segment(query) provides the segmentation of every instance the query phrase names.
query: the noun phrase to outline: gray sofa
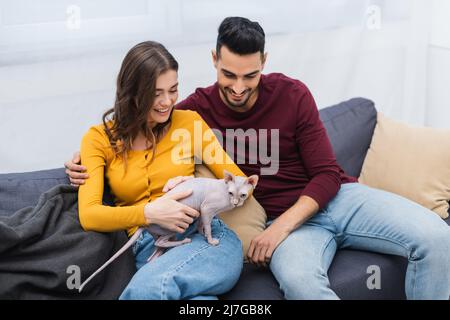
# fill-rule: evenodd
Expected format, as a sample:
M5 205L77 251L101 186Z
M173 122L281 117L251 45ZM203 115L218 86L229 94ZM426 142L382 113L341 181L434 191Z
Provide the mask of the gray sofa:
M404 283L407 260L401 257L351 250L339 250L330 268L329 273L331 285L341 299L405 299ZM357 98L320 110L320 115L332 143L338 162L349 175L358 177L362 167L365 156L370 144L376 123L376 111L373 101L361 98ZM57 169L23 173L0 174L0 216L8 215L23 207L35 205L40 195L47 190L59 184L69 184L63 168ZM276 281L268 269L255 267L249 264L245 264L240 280L232 290L219 298L229 300L238 300L269 299L273 300L284 299ZM370 290L367 286L367 280L371 274L368 271L368 267L373 265L379 266L381 271L381 288ZM112 198L108 188L105 188L104 203L112 204ZM132 256L128 254L129 264L134 266Z

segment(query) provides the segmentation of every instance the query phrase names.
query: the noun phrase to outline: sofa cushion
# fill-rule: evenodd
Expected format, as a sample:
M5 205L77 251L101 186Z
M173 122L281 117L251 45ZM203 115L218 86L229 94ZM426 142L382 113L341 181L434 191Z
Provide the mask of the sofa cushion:
M407 260L401 257L353 250L338 250L328 272L331 287L341 299L349 300L368 299L405 299L404 284L407 264ZM225 300L249 300L253 299L268 300L276 300L285 299L276 280L268 268L260 268L250 264L245 264L240 279L234 288L226 294L218 298ZM381 288L370 290L367 285L367 281L373 273L367 269L371 266L376 266L380 268Z
M345 250L339 250L328 272L331 287L341 299L347 300L392 299L401 300L406 299L405 290L405 278L408 259L399 256L379 254L378 253L352 250ZM380 274L380 288L369 289L367 282L372 283L369 278L374 274L369 267L374 267L379 268Z
M257 267L253 264L245 263L239 280L232 290L221 296L219 296L219 299L224 300L280 300L284 299L284 295L283 295L276 280L268 268Z
M21 173L0 174L0 215L10 215L16 211L25 207L36 205L41 194L53 187L59 184L68 184L69 182L64 168L55 169Z
M450 130L413 126L391 119L379 112L376 126L371 144L364 162L359 181L371 187L380 189L400 195L413 201L433 211L444 219L448 217L450 194Z
M364 160L371 141L376 123L377 112L372 101L362 98L355 98L330 107L319 110L320 117L325 127L334 150L338 164L342 167L347 174L355 177L359 177Z

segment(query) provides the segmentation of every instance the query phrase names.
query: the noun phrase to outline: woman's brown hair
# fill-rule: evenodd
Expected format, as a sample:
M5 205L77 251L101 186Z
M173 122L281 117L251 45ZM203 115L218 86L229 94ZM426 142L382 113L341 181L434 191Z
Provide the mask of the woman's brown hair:
M153 154L152 159L156 151L156 144L160 139L164 132L169 126L171 121L171 117L164 123L157 124L152 130L148 125L148 115L154 103L156 91L156 82L158 77L165 72L169 70L178 71L178 63L165 47L159 43L151 41L147 41L138 44L131 49L124 58L117 80L117 87L114 107L105 112L102 118L105 130L115 154L121 156L124 161L125 173L127 169L127 152L132 148L132 142L141 131L149 142L150 140ZM111 114L112 125L107 126L108 118Z

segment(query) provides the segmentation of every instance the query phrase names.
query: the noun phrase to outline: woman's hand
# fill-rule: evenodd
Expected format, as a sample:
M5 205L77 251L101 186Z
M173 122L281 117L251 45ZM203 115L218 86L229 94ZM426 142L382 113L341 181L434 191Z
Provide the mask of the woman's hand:
M78 187L83 184L85 183L85 179L88 179L89 177L87 173L83 173L87 170L86 169L85 167L80 165L81 163L80 152L79 151L75 152L72 159L65 162L64 165L66 169L66 174L68 174L71 185L74 186Z
M175 187L179 184L187 180L194 178L194 176L177 176L177 177L169 179L166 183L162 190L163 192L167 192Z
M147 204L144 209L144 214L148 225L149 224L154 224L159 226L162 228L178 233L183 233L195 219L200 215L199 212L186 205L185 205L176 201L185 198L192 194L192 190L188 190L170 195L165 195Z

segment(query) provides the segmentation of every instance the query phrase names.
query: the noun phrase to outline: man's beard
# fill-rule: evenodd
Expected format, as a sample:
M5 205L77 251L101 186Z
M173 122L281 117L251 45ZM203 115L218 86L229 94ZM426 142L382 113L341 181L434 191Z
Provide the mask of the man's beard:
M234 102L228 98L228 94L232 94L224 88L220 88L220 90L225 99L227 104L232 107L236 108L240 108L246 106L246 105L252 96L255 92L255 90L248 90L246 99L241 101L242 102Z

